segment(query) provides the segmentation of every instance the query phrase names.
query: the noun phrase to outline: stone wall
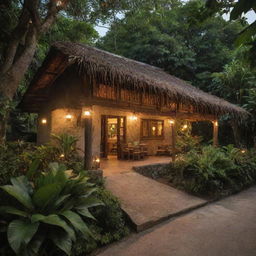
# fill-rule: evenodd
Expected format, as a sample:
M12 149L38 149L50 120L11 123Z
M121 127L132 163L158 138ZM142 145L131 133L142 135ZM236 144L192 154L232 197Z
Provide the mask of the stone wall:
M170 172L170 164L154 164L150 165L147 165L143 166L133 167L134 170L138 173L147 177L155 179L160 178L164 176Z

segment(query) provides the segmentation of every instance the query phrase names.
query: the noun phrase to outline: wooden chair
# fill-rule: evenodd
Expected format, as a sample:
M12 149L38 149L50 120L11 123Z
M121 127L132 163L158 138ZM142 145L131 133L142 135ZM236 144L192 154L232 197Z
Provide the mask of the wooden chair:
M158 148L156 154L156 155L160 155L158 156L162 155L166 155L167 151L166 145L162 145L158 146Z
M144 158L143 152L141 151L140 147L134 147L133 151L131 153L132 159L135 160L140 160Z
M148 157L148 149L146 144L141 144L139 145L141 150L141 151L143 155L143 157L144 159L147 155Z
M121 147L121 159L128 159L129 161L130 157L130 151L127 144L122 144Z

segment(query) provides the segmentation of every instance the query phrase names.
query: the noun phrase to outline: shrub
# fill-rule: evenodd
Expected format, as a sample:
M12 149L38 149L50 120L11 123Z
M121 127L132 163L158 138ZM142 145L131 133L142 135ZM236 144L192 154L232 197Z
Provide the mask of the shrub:
M179 121L181 122L177 122L176 126L177 128L176 147L176 148L178 151L179 152L188 152L193 149L198 148L202 139L201 137L192 135L192 128L191 124L183 121Z
M28 151L24 152L21 156L22 161L28 166L36 159L40 160L40 165L38 169L45 170L50 162L56 162L63 163L67 168L72 169L75 173L79 173L83 168L83 162L82 158L78 155L78 148L76 147L77 137L67 134L61 134L59 135L52 135L53 141L45 145L38 146L32 151Z
M98 221L96 222L91 222L89 226L93 232L95 240L91 240L89 243L85 243L81 235L76 243L73 251L73 255L84 255L90 252L98 247L105 245L114 241L117 241L129 234L129 229L126 223L126 219L122 210L121 209L120 204L116 197L115 197L109 192L102 188L97 190L96 195L97 198L104 203L104 207L100 207L92 209L92 213Z
M201 195L212 196L216 197L237 191L256 182L256 159L251 152L244 152L230 145L222 148L218 148L211 146L205 146L197 150L193 150L188 153L180 160L174 163L171 163L170 175L169 176L171 182L176 186L184 189L195 194Z
M23 174L27 168L26 164L20 159L20 156L24 150L30 150L33 148L33 144L26 143L22 141L19 141L15 142L11 142L4 144L0 144L0 186L9 182L11 177L15 177L19 176Z
M81 174L75 177L69 176L64 165L60 165L56 163L49 164L49 170L35 178L33 184L27 177L23 176L11 179L12 185L5 185L0 187L15 201L0 207L0 212L2 216L2 222L6 227L6 233L9 245L17 255L50 255L57 251L62 251L70 256L72 245L78 236L83 235L84 242L87 242L93 234L88 227L88 219L96 220L89 210L89 208L104 204L93 195L97 190L94 185L88 182L88 178Z

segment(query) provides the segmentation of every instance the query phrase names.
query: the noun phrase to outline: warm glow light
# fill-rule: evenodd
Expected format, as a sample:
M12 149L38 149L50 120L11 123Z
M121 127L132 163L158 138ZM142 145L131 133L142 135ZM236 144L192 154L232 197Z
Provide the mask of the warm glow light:
M68 114L64 117L68 120L71 120L72 119L72 115L70 114Z
M188 125L186 123L184 126L183 124L182 130L186 130L188 127Z
M153 126L152 129L154 132L156 129L156 127Z
M100 163L100 158L96 158L95 162L98 163Z
M246 151L247 150L240 150L242 151L240 152L244 154Z
M91 112L89 111L84 111L84 116L89 117L91 116Z
M56 5L59 6L63 5L62 4L62 1L57 1Z
M131 120L136 121L138 119L136 115L134 115L130 117Z
M42 124L46 124L47 123L47 119L43 118L41 121Z
M173 120L169 120L169 122L171 125L175 123L175 121Z
M218 124L218 121L214 121L214 124L217 128Z
M62 154L61 153L60 158L64 158L65 156L66 155Z

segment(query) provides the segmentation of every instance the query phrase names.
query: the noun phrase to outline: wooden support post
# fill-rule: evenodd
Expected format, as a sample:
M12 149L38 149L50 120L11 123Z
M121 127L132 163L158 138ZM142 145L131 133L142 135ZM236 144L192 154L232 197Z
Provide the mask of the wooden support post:
M171 140L172 157L172 162L174 162L176 157L176 134L175 127L175 123L172 119L170 122L171 128L171 138L172 142Z
M92 118L85 118L84 123L84 138L85 142L84 157L84 164L85 170L91 170L92 168L93 163L92 148Z
M218 127L218 122L216 119L213 123L213 146L217 146L216 147L218 146L218 131L219 125Z

